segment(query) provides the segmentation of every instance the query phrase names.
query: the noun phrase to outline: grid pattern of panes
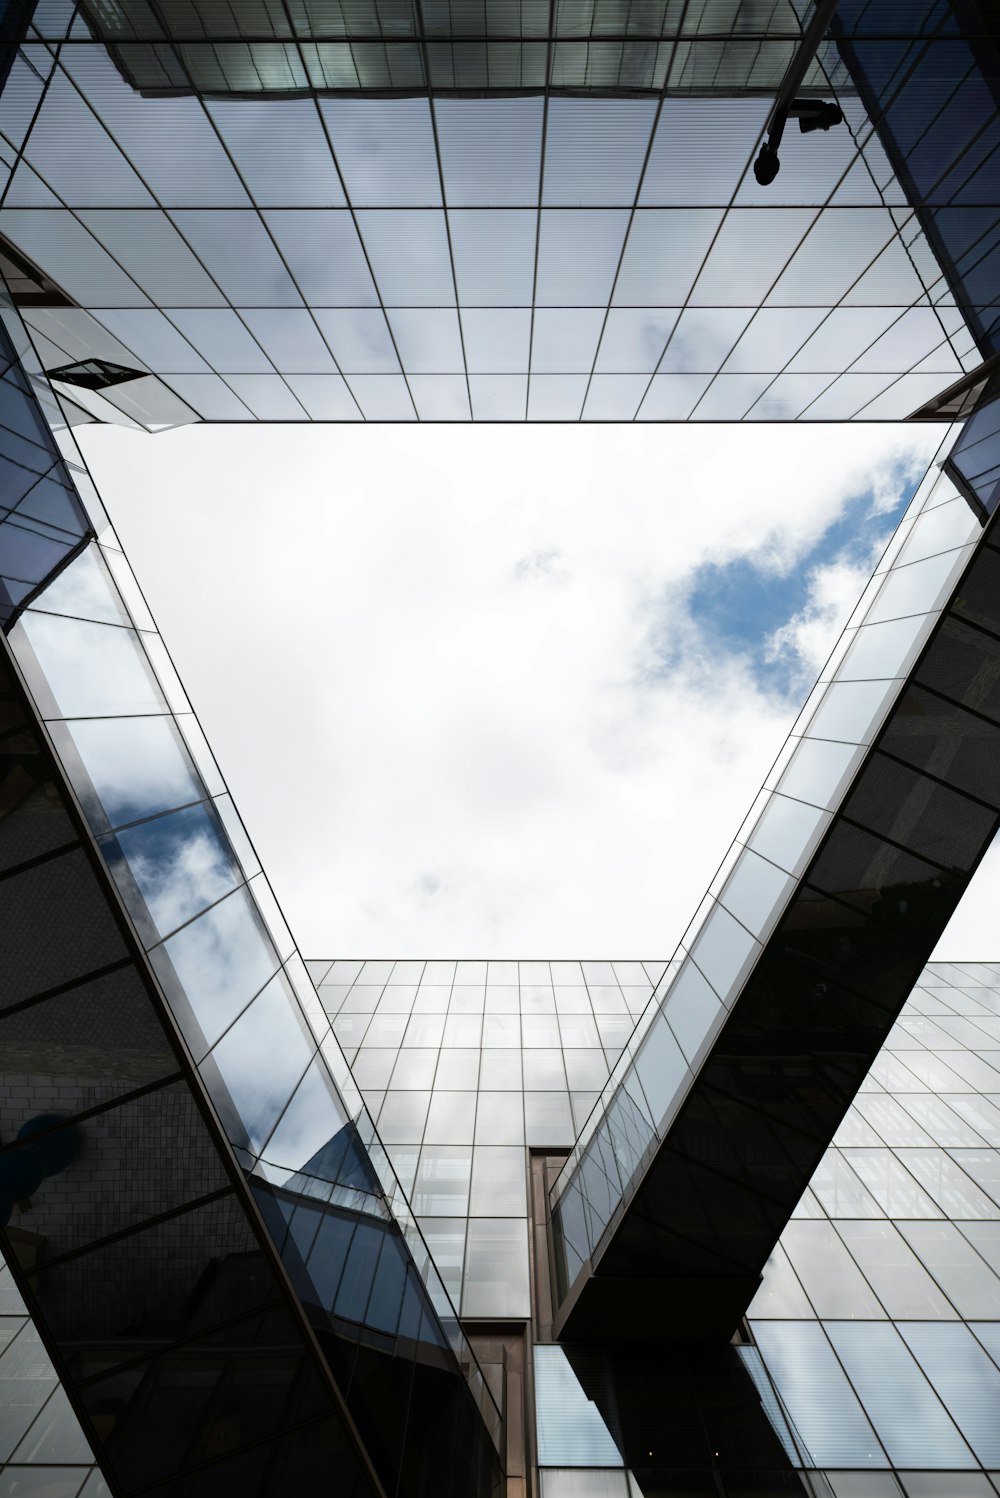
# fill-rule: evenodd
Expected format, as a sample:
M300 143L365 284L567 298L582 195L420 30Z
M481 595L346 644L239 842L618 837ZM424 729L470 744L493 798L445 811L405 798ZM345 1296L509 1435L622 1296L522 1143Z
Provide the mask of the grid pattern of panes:
M442 1275L464 1317L526 1317L530 1314L525 1147L564 1151L572 1145L664 969L664 962L336 961L309 964L332 1025Z
M646 1272L667 1276L696 1237L704 1271L732 1273L734 1259L756 1276L802 1189L815 1154L798 1152L798 1110L834 1123L849 1100L996 826L1000 791L992 771L1000 730L990 694L994 668L983 662L996 648L992 542L948 477L931 467L687 933L670 968L551 1192L560 1299L597 1256L620 1280L626 1274L615 1245L629 1234L606 1231L621 1203L641 1217L649 1245ZM699 1129L683 1134L700 1091L714 1120L717 1144L740 1164L728 1172L704 1169ZM772 1035L776 1057L762 1062L771 1089L769 1105L761 1106L740 1060ZM830 1045L830 1027L850 1028L857 1020L870 1048ZM786 1055L785 1014L795 1014L798 1039ZM854 1057L839 1073L826 1059L830 1050Z
M330 1029L124 556L96 498L91 497L93 531L71 552L29 549L28 582L56 568L25 596L5 638L128 913L199 1074L311 1316L354 1344L377 1328L407 1389L372 1456L395 1487L408 1412L420 1404L422 1371L438 1386L430 1402L487 1487L498 1415ZM139 1094L84 1131L84 1151L93 1180L75 1170L64 1191L38 1193L29 1222L46 1250L44 1284L35 1290L44 1318L64 1328L85 1305L86 1335L111 1335L120 1314L131 1320L122 1282L131 1274L129 1293L150 1293L142 1252L119 1245L125 1228L138 1235L169 1185L170 1231L152 1239L171 1267L156 1275L158 1315L164 1325L169 1297L187 1305L174 1282L205 1247L180 1211L177 1189L197 1197L190 1219L205 1222L219 1258L250 1236L211 1137L199 1148L204 1126L173 1056L170 1074L155 1093L142 1075ZM106 1104L106 1083L91 1078L92 1058L68 1045L65 1015L51 1062L36 1044L28 1071L3 1089L2 1186L7 1207L35 1194L16 1144L27 1126L59 1133L67 1114ZM78 891L54 887L46 863L40 889L29 883L30 934L46 949L82 945L85 962L102 924ZM3 1006L18 1002L18 963L26 965L40 1001L50 999L35 952L23 957L25 912L15 904L8 928ZM90 1266L79 1245L109 1237L127 1264L97 1280L106 1294L66 1295L65 1286ZM8 705L4 751L14 755L14 784L35 785L34 767L20 765L26 730ZM0 528L0 576L14 580L26 549L13 519ZM45 425L20 374L6 406L33 435ZM43 386L15 310L3 306L4 347L16 349ZM344 1393L360 1426L379 1395L355 1375ZM21 791L2 823L16 867L29 851L18 842ZM7 467L17 472L35 446L11 433L3 448ZM433 1440L407 1437L407 1460L441 1461ZM56 448L49 436L48 465L29 467L42 505ZM68 837L63 817L41 815L46 838ZM106 1025L92 1039L97 1057L115 1045ZM271 1280L261 1269L254 1276L255 1311ZM171 1143L159 1148L144 1106ZM44 1021L51 1007L40 1002L27 1016ZM87 493L87 474L67 461L79 485ZM145 1458L155 1465L159 1455L145 1439ZM297 1211L300 1232L290 1234L288 1217ZM265 1055L269 1086L260 1083Z
M4 188L0 233L64 293L62 305L25 307L45 367L97 358L151 374L80 400L90 414L155 426L192 420L578 420L893 419L907 416L983 357L856 95L842 94L846 124L821 137L786 134L781 175L764 198L750 171L772 102L765 97L673 97L141 98L68 5L51 0L17 61L0 105Z
M813 1465L845 1468L986 1469L1000 1483L1000 1126L1000 964L928 965L780 1240L748 1315L758 1347L795 1434ZM987 1493L986 1486L904 1478L907 1494ZM879 1496L899 1492L891 1479L863 1490Z
M236 3L229 6L159 4L156 12L142 0L120 0L116 3L84 7L96 34L107 41L121 70L137 87L149 92L271 94L308 89L350 92L431 89L436 91L541 89L633 92L777 88L802 32L789 0L774 0L763 6L742 0L584 0L476 0L455 6L433 0L336 0L323 4ZM805 83L824 82L820 66L814 62Z
M88 1444L6 1266L0 1260L0 1494L5 1498L35 1494L48 1498L109 1498L109 1491Z
M926 969L781 1238L748 1314L757 1345L742 1354L793 1466L826 1472L823 1498L990 1498L989 1472L1000 1484L1000 1173L1000 965L931 965ZM525 1146L565 1148L593 1094L570 1083L608 1072L664 963L310 962L310 970L424 1228L457 1295L465 1267L463 1315L528 1315L527 1249L519 1262L525 1195ZM546 1429L541 1458L550 1491L624 1496L631 1491L613 1440L587 1404L558 1349L541 1347ZM497 1222L510 1225L509 1239L491 1236ZM555 1475L575 1463L574 1480Z

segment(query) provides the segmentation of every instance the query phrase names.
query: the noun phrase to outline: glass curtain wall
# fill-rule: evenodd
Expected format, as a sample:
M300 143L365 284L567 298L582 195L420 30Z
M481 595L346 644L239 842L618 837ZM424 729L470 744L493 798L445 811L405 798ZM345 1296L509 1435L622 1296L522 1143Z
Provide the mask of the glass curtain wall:
M142 92L266 95L307 91L400 93L564 90L627 94L739 90L769 92L777 89L801 33L795 8L786 0L764 6L662 0L638 6L615 0L588 0L583 4L544 0L480 0L456 6L433 0L386 0L361 5L345 0L322 6L294 0L291 5L239 3L220 11L206 4L149 6L142 0L126 0L113 6L85 5L89 25L107 44L122 74ZM824 87L827 81L819 64L813 64L804 87Z
M393 1156L446 1273L463 1280L463 1311L502 1324L532 1308L535 1436L541 1494L626 1498L661 1494L806 1494L829 1498L993 1498L990 1473L1000 1481L994 1414L1000 1355L1000 967L932 964L923 971L767 1262L736 1348L689 1341L671 1353L658 1341L652 1357L633 1341L621 1348L546 1341L547 1313L532 1303L532 1275L497 1243L486 1261L473 1228L487 1212L513 1228L524 1225L528 1155L564 1153L574 1133L572 1109L588 1105L581 1083L608 1074L663 963L339 961L308 964Z
M24 313L50 372L101 361L135 376L97 389L64 388L93 417L150 427L199 420L665 421L905 419L982 360L963 302L891 163L881 135L832 44L822 53L846 122L827 134L786 132L778 180L762 189L751 171L773 103L772 86L759 95L732 80L674 94L490 93L461 98L420 87L408 97L304 92L303 97L147 96L137 91L68 0L47 0L18 58L0 106L1 253L17 257ZM668 6L685 35L666 43L681 71L726 73L729 56L760 59L772 42L786 58L792 41L759 35L782 22L782 6ZM593 37L553 39L572 48L601 46L599 6L554 7L554 24L593 28ZM232 46L350 47L350 40L258 41ZM934 44L919 14L907 46L919 58ZM657 6L630 6L627 25L657 24ZM141 8L152 29L180 21L176 10ZM301 24L341 24L331 7L312 7ZM437 24L459 27L465 6L435 12ZM255 5L261 26L291 14ZM513 24L531 17L527 7L502 7ZM198 6L187 5L185 23L200 25ZM137 47L177 49L151 38Z
M77 540L82 513L72 485L87 490L86 474L59 459L23 371L13 361L7 382L5 461L27 493L14 493L2 527L9 608L7 641L101 856L183 1041L181 1077L198 1075L246 1175L352 1414L387 1489L417 1492L440 1480L441 1440L455 1451L453 1474L473 1473L475 1491L490 1492L496 1479L497 1412L383 1151L137 587L97 501L88 494L94 525ZM160 1096L120 1105L114 1119L136 1150L150 1146L143 1122L154 1112L161 1151L174 1162L169 1212L197 1258L198 1221L212 1234L237 1232L243 1197L233 1196L222 1158L185 1150L187 1081L178 1078L170 1108ZM50 1160L42 1174L76 1179L83 1132L28 1088L32 1114L9 1120L13 1202L30 1199L34 1239L46 1249L36 1294L73 1283L56 1273L53 1260L68 1255L81 1271L78 1222L61 1218L58 1194L46 1214L16 1170ZM135 1182L138 1201L118 1191L110 1163L97 1184L99 1238L156 1214L157 1172L143 1173L119 1141L119 1171ZM87 914L83 895L41 886L29 915L38 940L63 901ZM175 1206L177 1189L207 1200L188 1223ZM31 351L11 310L7 335L30 370ZM55 815L41 824L58 839L66 819ZM235 1274L241 1252L234 1243L223 1251ZM50 1144L25 1143L36 1128ZM14 1088L10 1108L17 1116L22 1102ZM146 1315L163 1316L154 1299Z
M995 301L1000 272L1000 46L993 6L975 0L950 8L928 0L905 7L912 36L899 33L900 7L891 0L840 0L835 21L836 48L878 132L879 139L951 287L954 301L974 335L983 360L997 353L1000 312Z
M664 969L664 962L345 961L309 963L321 1000L453 1299L465 1318L528 1318L531 1307L525 1149L566 1153L585 1122Z
M867 1065L953 907L995 829L999 801L988 758L999 729L978 687L994 647L997 623L988 601L997 554L970 507L945 475L932 469L895 537L752 813L682 944L679 966L668 974L551 1194L561 1298L604 1252L610 1273L705 1274L731 1279L736 1316L743 1273L756 1273ZM622 1221L623 1208L640 1188L643 1228ZM657 1162L670 1162L659 1181Z

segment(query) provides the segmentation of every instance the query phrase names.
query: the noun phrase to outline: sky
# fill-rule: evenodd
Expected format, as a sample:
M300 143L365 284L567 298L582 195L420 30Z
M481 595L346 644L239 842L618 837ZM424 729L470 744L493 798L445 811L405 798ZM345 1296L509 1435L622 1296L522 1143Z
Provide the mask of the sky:
M151 436L109 427L83 429L80 444L304 957L666 958L674 951L944 431L896 425L746 426L197 426ZM935 955L985 961L1000 862L989 858Z

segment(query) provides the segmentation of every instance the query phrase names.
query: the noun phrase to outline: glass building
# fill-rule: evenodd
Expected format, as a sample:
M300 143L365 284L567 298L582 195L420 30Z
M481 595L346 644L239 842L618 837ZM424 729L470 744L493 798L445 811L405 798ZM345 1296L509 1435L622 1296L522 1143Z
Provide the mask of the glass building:
M0 884L0 1248L0 1498L330 1494L381 1498L986 1497L1000 1493L1000 967L927 963L1000 822L1000 121L1000 26L986 0L631 0L209 2L205 0L10 0L0 28ZM796 420L941 420L943 442L677 952L656 962L303 961L77 448L73 428L97 420L156 430L194 420Z
M465 0L451 5L403 0L211 4L39 2L0 105L4 189L0 249L40 357L78 408L72 417L131 421L150 429L193 420L878 420L907 418L995 353L995 19L986 1L948 8L941 0L843 0L800 81L801 102L835 97L845 120L826 134L786 132L779 177L763 189L751 167L811 4L777 0Z

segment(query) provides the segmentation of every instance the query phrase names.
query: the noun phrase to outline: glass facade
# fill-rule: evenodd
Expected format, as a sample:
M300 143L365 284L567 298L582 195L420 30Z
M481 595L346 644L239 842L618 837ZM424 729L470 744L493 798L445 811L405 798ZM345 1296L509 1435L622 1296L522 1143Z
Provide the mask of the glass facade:
M361 4L343 0L324 5L235 4L222 13L209 5L157 6L127 3L84 7L88 21L130 83L145 94L274 95L306 92L409 94L429 88L438 93L570 91L600 94L753 90L776 90L802 33L798 15L788 0L763 6L658 0L640 6L612 0L549 4L549 0L484 0L462 5L392 0ZM806 84L823 88L828 81L815 61Z
M931 965L925 970L780 1240L747 1315L755 1343L799 1438L828 1465L847 1466L862 1409L876 1438L865 1467L1000 1469L995 1423L986 1413L998 1398L997 1335L1000 1312L1000 1214L996 1050L1000 971L989 965ZM822 1400L807 1373L813 1358L830 1366L831 1382ZM914 1489L932 1492L932 1479Z
M665 1316L703 1296L732 1329L751 1283L996 829L1000 807L992 769L1000 727L984 691L999 624L990 612L995 557L992 525L986 531L946 473L933 468L918 492L705 901L552 1191L559 1288L572 1320L618 1316L640 1277L650 1296L666 1296ZM995 402L980 413L996 422L1000 408Z
M770 1256L735 1347L689 1345L673 1356L660 1344L652 1364L643 1349L533 1339L537 1462L541 1493L632 1495L720 1492L810 1492L825 1498L993 1494L987 1473L1000 1479L995 1413L1000 1385L1000 966L931 964L924 970ZM569 1080L606 1076L663 962L310 962L318 987L386 1138L386 1146L443 1264L450 1264L467 1318L538 1318L528 1264L530 1157L564 1154L578 1129L571 1114L590 1102ZM494 1246L489 1297L476 1262L482 1206L521 1231L521 1259ZM426 1116L443 1097L450 1122L459 1116L452 1099L465 1093L464 1125L442 1131ZM476 1167L488 1169L489 1195L477 1200ZM425 1120L419 1127L393 1127L409 1111Z
M938 4L924 7L924 33L935 32L932 46L901 38L897 28L900 7L892 0L838 5L839 47L850 76L872 119L878 118L881 142L947 277L957 302L985 357L996 353L999 316L995 295L1000 265L996 218L988 204L995 203L1000 139L1000 75L997 70L996 29L988 5L972 0L957 25Z
M321 999L414 1212L464 1318L530 1315L528 1203L524 1169L525 1149L567 1152L580 1132L666 966L665 962L310 962Z
M94 1451L116 1492L198 1490L284 1492L291 1473L308 1488L333 1461L349 1493L438 1492L449 1450L461 1491L494 1492L499 1414L466 1340L147 610L50 396L48 425L34 390L46 391L13 307L5 308L7 366L0 438L9 503L0 531L7 610L3 665L4 818L0 819L5 915L0 1185L3 1249L87 1435L66 1417L82 1465ZM35 1392L52 1392L46 1353L38 1351ZM30 1435L26 1418L6 1454L16 1461ZM13 1473L14 1493L36 1478Z
M923 965L1000 821L998 282L997 20L980 0L831 4L816 55L801 54L815 7L783 0L448 4L376 0L305 4L41 0L0 9L0 874L4 907L0 993L0 1498L339 1493L348 1498L661 1498L801 1494L814 1498L985 1498L1000 1491L1000 1133L1000 967ZM920 488L679 950L669 962L303 962L74 442L72 426L106 419L153 431L192 420L877 420L967 415ZM762 187L751 167L797 57L805 101L836 101L845 119L828 133L788 132L777 179Z
M751 173L779 82L802 34L791 4L401 5L86 5L50 0L38 8L0 104L0 244L43 365L53 372L99 361L134 375L96 390L61 383L76 420L118 420L152 430L192 420L665 421L902 419L917 411L988 356L996 232L993 126L984 120L990 73L984 9L961 21L970 39L941 39L940 5L842 7L805 85L836 97L846 121L826 135L786 133L780 176L764 189ZM913 177L919 154L905 128L928 73L941 96L933 181ZM505 82L489 81L502 54Z

